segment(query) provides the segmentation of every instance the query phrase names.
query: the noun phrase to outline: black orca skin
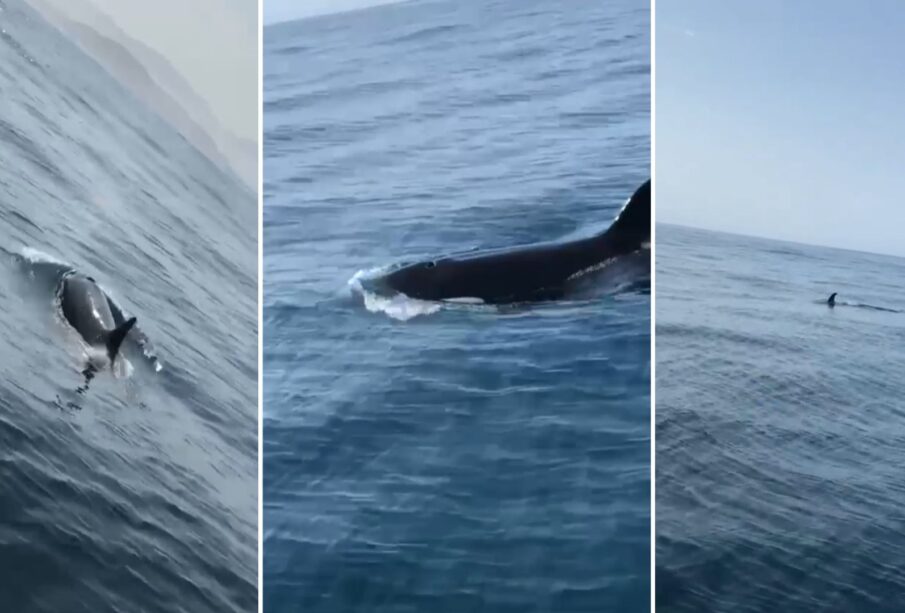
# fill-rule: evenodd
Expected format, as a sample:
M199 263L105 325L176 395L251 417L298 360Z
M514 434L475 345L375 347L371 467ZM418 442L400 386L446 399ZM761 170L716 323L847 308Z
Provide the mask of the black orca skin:
M651 180L647 180L635 192L609 228L596 236L567 242L546 243L445 257L402 267L377 280L378 284L412 298L431 301L478 301L488 304L500 304L557 299L562 296L569 280L614 258L631 254L649 246L651 230L650 201Z

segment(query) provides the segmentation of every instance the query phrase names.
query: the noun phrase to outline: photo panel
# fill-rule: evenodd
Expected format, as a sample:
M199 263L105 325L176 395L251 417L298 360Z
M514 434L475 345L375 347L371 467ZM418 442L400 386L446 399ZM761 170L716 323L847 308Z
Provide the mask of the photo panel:
M905 185L899 162L905 152L905 129L900 119L905 4L886 1L862 5L849 2L791 3L773 0L759 3L659 2L656 17L656 250L656 607L662 613L813 611L902 611L904 580L900 563L905 553L901 527L902 373L905 330L905 250L900 232L905 216L897 200Z
M253 0L1 0L0 5L0 317L0 480L0 610L23 612L251 612L258 607L258 385L258 6Z
M651 15L649 2L638 0L590 3L454 0L384 3L265 1L263 45L264 198L263 327L263 608L268 612L649 611L651 566Z

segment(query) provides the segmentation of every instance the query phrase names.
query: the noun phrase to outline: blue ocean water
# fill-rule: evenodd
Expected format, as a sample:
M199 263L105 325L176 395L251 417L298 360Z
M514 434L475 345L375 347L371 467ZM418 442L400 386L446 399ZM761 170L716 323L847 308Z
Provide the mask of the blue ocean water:
M905 354L905 259L894 257L657 225L657 463L657 610L699 612L892 612L905 610L905 535L905 498L900 461L905 461L905 413L903 409ZM835 309L824 303L831 292L839 292Z
M650 542L650 298L645 292L625 292L517 309L466 308L424 309L411 319L380 305L367 305L346 283L356 274L395 262L466 249L530 243L605 228L649 172L649 16L647 3L626 0L604 3L444 0L406 3L276 25L265 29L264 390L264 605L266 611L648 611Z
M235 177L224 175L21 0L0 0L0 153L0 339L4 348L0 355L0 610L24 612L187 611L252 611L256 604L256 279L255 198ZM85 393L78 393L87 356L85 346L62 319L56 293L62 274L73 269L94 277L139 324L129 337L120 369L98 373Z

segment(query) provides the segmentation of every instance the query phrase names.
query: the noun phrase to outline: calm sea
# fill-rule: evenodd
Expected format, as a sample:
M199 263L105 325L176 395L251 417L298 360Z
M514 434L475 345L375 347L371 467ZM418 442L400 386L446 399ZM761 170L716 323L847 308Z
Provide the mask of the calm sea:
M0 0L0 323L0 566L0 610L22 612L253 612L256 602L256 288L255 197L234 177L223 174L21 0ZM93 276L138 323L124 349L130 368L98 375L83 394L84 347L61 318L56 292L61 276L72 269Z
M905 493L900 462L905 462L905 284L905 259L660 225L657 234L657 610L669 612L893 612L905 610ZM824 303L831 292L839 292L835 309Z
M265 29L264 601L267 612L647 611L649 606L650 298L645 291L512 310L453 308L412 315L371 303L371 311L346 283L357 273L399 261L466 249L540 241L606 228L632 191L649 176L649 15L647 2L568 3L529 1L442 0L401 4L282 24Z

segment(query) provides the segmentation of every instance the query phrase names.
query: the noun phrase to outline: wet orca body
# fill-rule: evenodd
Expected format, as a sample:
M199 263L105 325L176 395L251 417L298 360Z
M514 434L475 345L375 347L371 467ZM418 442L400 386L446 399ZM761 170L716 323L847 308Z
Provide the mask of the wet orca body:
M136 318L131 318L118 324L111 308L110 300L91 277L74 273L63 278L60 290L60 301L63 314L69 323L89 345L104 348L112 365L126 336L136 322Z
M830 308L834 308L837 306L843 306L891 313L903 313L903 311L864 303L838 302L836 300L837 293L833 292L825 302L826 305Z
M460 301L499 304L558 299L565 293L569 281L618 257L638 252L649 245L651 229L650 204L650 179L637 189L610 227L602 233L592 237L566 242L540 244L451 256L405 266L377 280L378 284L411 298L433 301Z

